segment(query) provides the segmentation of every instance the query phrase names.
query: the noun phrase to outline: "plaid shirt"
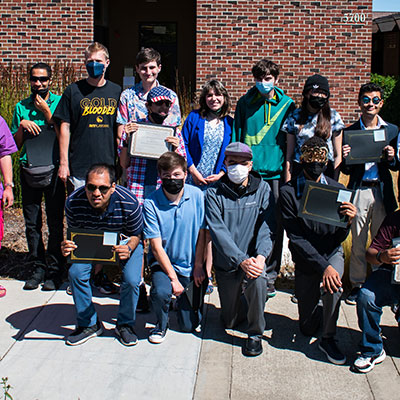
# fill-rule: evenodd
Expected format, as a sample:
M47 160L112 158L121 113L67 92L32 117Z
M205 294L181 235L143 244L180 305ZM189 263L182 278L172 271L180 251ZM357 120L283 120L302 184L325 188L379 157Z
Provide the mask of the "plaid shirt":
M124 125L129 122L142 120L146 118L148 114L148 111L146 107L147 95L144 91L142 82L140 82L134 86L123 91L120 97L116 122ZM172 105L168 116L165 121L165 125L172 126L181 126L181 114L179 105L179 101L175 92L169 89L172 99ZM157 87L159 84L157 80Z
M135 195L138 200L140 205L142 205L144 201L144 185L146 172L147 160L148 159L136 157L130 157L130 163L126 171L127 173L127 188ZM176 152L186 158L186 154L184 142L179 128L176 128L176 134L179 139L179 145ZM121 150L124 142L126 141L127 136L125 132L123 132L121 142L119 148ZM143 120L138 120L138 122L150 122L147 117ZM161 185L161 181L158 177L157 184L157 189ZM163 124L169 126L169 124L165 123L166 119Z

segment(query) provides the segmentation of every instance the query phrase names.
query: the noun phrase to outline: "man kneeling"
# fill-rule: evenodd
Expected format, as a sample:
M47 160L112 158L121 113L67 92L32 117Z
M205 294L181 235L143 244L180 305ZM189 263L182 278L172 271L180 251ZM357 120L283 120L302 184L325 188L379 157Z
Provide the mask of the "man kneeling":
M123 267L123 271L120 300L120 304L115 331L122 344L129 346L135 345L138 339L133 329L135 322L137 303L141 278L141 269L143 250L143 246L140 240L143 225L141 209L135 196L123 187L116 185L114 168L106 164L96 164L91 167L87 173L85 186L74 191L67 200L65 208L68 227L78 229L89 229L121 233L129 238L126 244L115 245L113 250L117 253ZM93 264L73 263L69 270L69 278L77 315L77 329L65 339L67 345L79 345L91 338L103 334L102 324L98 319L92 300L92 289L89 281ZM72 240L64 240L61 245L63 255L68 256L77 246Z
M215 186L208 189L206 196L206 219L212 239L213 261L221 304L222 320L227 329L231 329L247 318L248 327L247 329L248 337L244 344L243 354L249 356L257 356L262 353L262 336L265 328L264 309L267 296L266 260L272 249L272 225L275 225L273 196L268 184L264 182L259 174L252 170L252 151L248 146L240 142L229 144L225 151L225 165L228 171Z

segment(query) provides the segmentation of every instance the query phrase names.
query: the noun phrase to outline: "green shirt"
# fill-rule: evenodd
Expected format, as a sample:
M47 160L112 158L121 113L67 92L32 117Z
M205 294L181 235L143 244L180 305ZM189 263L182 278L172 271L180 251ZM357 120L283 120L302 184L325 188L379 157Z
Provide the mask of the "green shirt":
M32 95L27 98L19 102L15 107L11 127L11 131L14 136L19 128L20 124L22 120L28 120L34 122L39 126L44 126L47 122L43 113L36 108L34 104L33 96ZM48 105L52 114L53 114L61 98L61 96L49 92L49 96L46 102ZM27 164L26 157L25 145L23 146L20 153L20 162L23 166Z

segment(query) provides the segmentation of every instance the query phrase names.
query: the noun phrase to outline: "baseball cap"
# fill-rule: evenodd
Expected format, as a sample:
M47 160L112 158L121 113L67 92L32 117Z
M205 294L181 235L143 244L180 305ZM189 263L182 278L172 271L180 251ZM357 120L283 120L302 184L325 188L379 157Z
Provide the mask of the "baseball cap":
M172 98L171 91L167 88L163 86L160 85L153 88L149 92L147 97L147 101L153 103L163 100L167 100L172 102Z

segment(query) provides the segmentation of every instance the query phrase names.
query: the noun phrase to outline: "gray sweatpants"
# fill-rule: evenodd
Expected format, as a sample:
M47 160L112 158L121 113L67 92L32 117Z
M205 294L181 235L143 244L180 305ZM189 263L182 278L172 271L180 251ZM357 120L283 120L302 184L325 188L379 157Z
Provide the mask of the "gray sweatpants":
M249 336L263 335L265 324L264 311L266 300L267 279L265 271L256 279L247 279L244 272L240 267L235 272L226 272L215 266L215 271L221 307L221 317L226 329L230 329L235 327L247 318L248 326L247 332Z
M336 326L339 312L340 300L342 294L341 290L335 293L323 292L320 286L323 277L319 273L309 274L305 274L298 268L295 269L295 294L298 301L299 322L301 332L307 336L315 336L322 323L322 337L327 338L335 336L336 332ZM344 257L341 245L337 251L332 254L328 260L342 278L344 270ZM322 307L318 305L320 298L322 301Z

